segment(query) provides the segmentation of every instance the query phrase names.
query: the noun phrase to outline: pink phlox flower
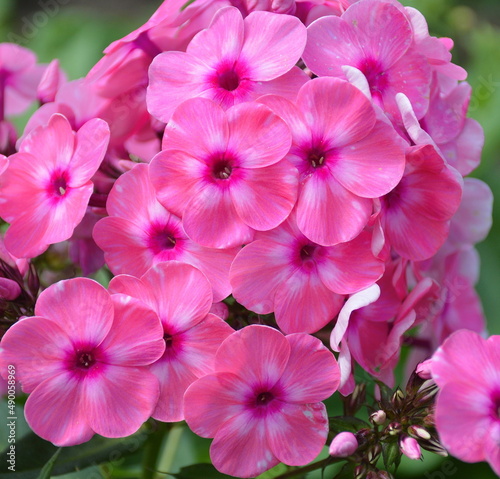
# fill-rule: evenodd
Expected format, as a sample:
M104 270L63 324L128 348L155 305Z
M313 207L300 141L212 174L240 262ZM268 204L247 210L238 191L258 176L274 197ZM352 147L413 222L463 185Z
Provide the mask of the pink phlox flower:
M360 233L369 220L373 207L372 199L386 194L397 185L403 174L405 161L403 142L391 125L377 119L377 115L369 100L356 87L345 81L334 78L318 78L307 83L300 90L295 104L275 95L264 96L258 101L267 105L287 122L292 131L292 148L286 158L299 169L300 190L296 208L298 226L302 233L313 242L327 246L351 240Z
M398 254L403 257L415 261L427 259L434 255L443 244L447 238L450 225L450 220L459 207L462 195L462 178L454 169L450 168L442 158L431 145L423 145L409 148L406 154L406 164L405 171L401 180L393 190L381 198L381 209L378 219L381 225L385 238Z
M138 277L142 276L150 267L162 262L174 260L185 262L198 268L208 277L214 292L214 301L220 301L231 293L231 287L229 283L229 268L239 248L219 249L206 248L189 239L184 231L180 218L166 210L157 200L148 173L148 164L138 164L131 170L118 178L108 197L107 205L108 217L102 219L96 224L93 234L96 242L104 251L106 262L114 274L128 274ZM129 201L134 196L134 202Z
M83 218L93 189L91 178L102 162L109 140L109 128L103 120L97 119L90 120L75 133L66 118L59 114L54 114L46 126L36 127L22 142L18 153L11 156L8 169L1 177L2 187L0 191L0 216L6 221L11 224L5 235L5 245L14 256L32 258L46 250L49 245L70 238L75 228Z
M295 203L297 192L297 169L283 158L289 150L291 142L291 134L285 122L263 105L252 102L237 105L225 111L213 101L201 98L195 98L185 102L178 107L166 128L163 143L163 150L150 163L150 176L159 201L167 209L182 219L183 228L191 239L204 246L215 248L228 248L250 242L255 230L262 231L269 230L277 226L287 218Z
M212 296L211 287L207 279L199 270L188 264L173 261L168 263L162 263L150 269L139 279L126 275L119 275L113 278L110 284L110 292L121 293L141 300L157 313L161 321L166 352L149 369L160 381L160 397L152 417L161 421L170 422L184 420L182 403L184 392L193 381L213 371L215 354L222 341L234 331L220 318L209 312L212 306Z
M156 56L149 70L150 79L147 98L148 108L151 114L163 122L168 122L177 105L190 98L200 96L214 100L225 109L240 103L253 100L266 93L275 93L293 99L299 88L310 78L295 65L302 53L306 40L306 30L297 18L287 15L280 15L268 12L253 12L244 19L237 8L229 7L218 10L208 28L198 33L189 44L186 52L166 52Z
M230 335L221 345L216 354L214 372L196 381L187 390L184 399L184 408L187 423L194 432L203 437L214 438L210 450L212 462L220 472L238 477L254 477L281 462L290 465L303 465L313 460L319 453L325 444L328 432L328 420L325 406L320 402L333 394L339 385L339 370L335 358L318 339L301 333L284 336L278 331L267 326L251 325Z
M296 6L295 15L307 26L319 18L330 15L341 16L349 6L359 0L296 0Z
M334 76L345 78L342 67L348 65L356 68L364 74L369 84L373 99L389 116L394 121L398 122L399 114L395 99L396 94L400 92L407 94L419 119L427 112L429 101L429 85L431 77L431 71L428 60L418 52L413 45L413 30L410 22L404 13L396 6L390 3L376 0L365 0L352 4L341 17L329 16L319 18L308 27L308 40L303 56L306 65L318 76Z
M344 299L343 295L354 293L370 286L382 276L384 269L384 263L372 255L370 247L370 234L365 231L349 242L330 247L326 247L313 243L300 233L292 217L279 227L269 232L257 234L255 240L243 248L234 259L230 273L230 279L235 299L249 309L259 314L266 314L274 311L279 328L287 333L301 332L312 333L318 331L334 318L341 308Z
M5 116L18 115L23 113L37 99L37 87L44 71L46 67L41 65L36 65L36 56L31 50L12 43L0 43L0 121L4 120Z
M436 426L441 442L449 453L466 462L487 461L498 476L500 473L500 336L496 335L484 339L475 332L463 329L449 336L432 357L431 364L432 377L440 389L437 397L435 414Z
M123 437L133 434L151 415L159 395L158 380L146 367L162 355L165 347L162 337L161 324L156 314L140 302L124 295L110 295L100 284L87 278L75 278L54 284L41 293L35 308L35 316L22 319L11 327L2 338L0 356L3 375L7 370L7 365L12 364L16 369L16 377L21 383L24 392L30 394L25 406L26 420L36 434L58 446L68 446L86 442L96 433L106 437Z

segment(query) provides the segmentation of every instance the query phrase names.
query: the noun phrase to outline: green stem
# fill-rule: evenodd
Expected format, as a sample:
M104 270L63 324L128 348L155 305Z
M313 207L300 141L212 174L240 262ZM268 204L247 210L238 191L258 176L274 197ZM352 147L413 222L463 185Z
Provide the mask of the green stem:
M153 479L157 470L157 464L160 451L164 436L170 430L170 424L159 422L150 423L150 427L156 427L156 429L152 431L144 446L144 449L142 465L142 472L141 479Z
M275 479L287 479L303 475L321 468L326 467L331 464L341 462L347 460L344 458L336 458L328 457L320 461L310 464L307 466L298 468L287 472L275 477Z
M174 423L172 426L163 447L159 458L157 470L160 471L171 472L173 463L176 456L184 428L184 423ZM158 472L154 479L165 479L165 472Z

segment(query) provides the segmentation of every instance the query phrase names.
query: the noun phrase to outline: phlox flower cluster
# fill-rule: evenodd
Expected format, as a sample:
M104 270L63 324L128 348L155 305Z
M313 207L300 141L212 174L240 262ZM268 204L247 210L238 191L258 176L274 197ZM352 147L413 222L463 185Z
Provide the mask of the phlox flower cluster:
M483 139L482 127L466 116L471 93L464 70L451 62L452 40L430 36L422 14L393 0L196 0L192 2L166 0L144 25L111 45L85 78L69 81L57 62L38 66L32 52L12 44L0 44L0 217L8 226L0 244L0 310L21 312L5 326L0 355L1 370L14 363L27 398L26 419L36 434L63 447L88 441L95 433L111 438L132 435L149 417L166 422L185 421L196 434L213 439L211 458L218 471L241 477L253 477L281 462L295 466L306 465L320 453L329 435L328 415L323 402L337 391L347 396L357 386L353 372L356 365L391 387L403 343L413 343L408 368L429 357L450 334L464 328L483 335L486 328L475 286L479 267L475 244L484 238L490 228L492 195L486 183L466 177L479 163ZM74 264L82 278L60 277L40 267L41 294L34 286L31 260L53 253ZM36 100L39 104L19 138L9 120ZM498 440L465 459L498 461ZM450 424L438 407L437 426L443 428L444 444L454 453L454 442L445 438ZM111 279L105 287L90 278L99 269ZM452 383L444 385L441 398L459 388Z

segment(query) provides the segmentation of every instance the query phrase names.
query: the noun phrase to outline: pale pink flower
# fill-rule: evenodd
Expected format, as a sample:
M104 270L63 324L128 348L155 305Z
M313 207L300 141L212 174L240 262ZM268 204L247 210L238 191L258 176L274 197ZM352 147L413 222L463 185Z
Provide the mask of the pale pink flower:
M370 247L371 238L369 232L363 232L352 241L329 247L325 247L311 242L299 231L292 216L282 225L274 230L256 235L255 241L247 245L238 253L231 267L230 279L235 299L249 309L259 314L267 314L274 311L278 325L286 333L302 332L311 333L318 331L334 318L341 308L344 299L343 295L353 293L370 286L382 276L384 269L384 263L373 256Z
M428 61L413 45L413 32L411 24L405 14L396 5L376 0L366 0L355 3L349 7L341 17L331 16L322 17L311 24L308 28L308 40L303 56L306 66L319 76L333 76L345 78L342 67L349 66L356 68L364 74L368 82L373 100L394 120L399 120L399 113L395 98L397 93L402 92L409 98L419 119L424 115L429 105L429 88L431 77L431 71Z
M334 437L329 447L329 454L334 457L347 457L351 455L356 451L358 447L358 443L355 435L351 432L346 431L338 434Z
M96 433L106 437L123 437L134 433L151 415L159 395L158 381L146 367L161 356L164 350L161 325L156 314L140 302L123 295L111 296L98 282L85 278L76 278L54 284L41 293L35 308L35 316L22 319L11 327L2 338L0 357L2 374L6 373L8 364L13 364L24 392L30 394L25 406L25 415L28 423L36 434L58 446L68 446L86 442Z
M163 338L166 346L163 356L150 366L151 372L158 378L160 385L160 396L152 417L161 421L170 422L184 420L182 403L184 392L193 381L213 371L214 357L218 347L233 331L222 319L209 312L212 306L212 296L211 287L205 276L197 269L190 265L173 261L168 263L162 263L150 269L139 279L126 275L119 275L112 279L109 289L113 293L122 293L138 299L155 311L160 319L163 329Z
M275 95L269 95L258 100L268 106L286 121L292 130L293 144L286 158L296 166L300 174L300 189L296 207L298 227L307 238L316 243L327 246L351 240L360 233L367 223L372 212L372 200L387 193L397 185L403 173L405 161L403 141L389 124L377 119L375 111L369 100L354 86L347 82L336 78L318 78L307 83L300 90L295 104Z
M213 101L201 98L194 98L179 105L166 129L163 144L164 150L154 157L150 166L150 176L159 201L167 209L182 219L183 228L191 239L205 247L226 248L247 243L253 238L254 230L264 231L274 228L286 219L295 204L297 192L297 169L283 158L289 150L291 142L291 134L285 122L263 105L252 102L237 105L225 111Z
M106 262L114 274L129 274L140 278L150 267L162 262L176 260L191 264L201 270L208 277L214 292L214 301L220 301L231 293L231 287L229 283L229 268L238 250L237 248L223 249L204 248L188 238L182 226L181 219L168 211L157 201L148 173L148 164L138 164L130 171L118 178L108 197L107 208L109 216L100 220L95 226L93 235L96 242L105 253ZM129 200L134 196L134 202Z
M416 439L408 436L401 436L399 443L400 451L406 456L410 459L416 460L421 458L422 455L420 446Z
M150 79L147 98L148 108L153 116L166 123L178 105L189 98L200 96L214 100L225 109L239 103L252 100L266 93L276 93L293 99L301 85L309 79L306 74L294 66L299 59L306 43L306 29L297 18L289 16L260 11L251 13L244 20L238 8L230 7L218 10L208 28L198 33L189 44L186 52L165 52L154 58L149 71Z
M0 190L0 216L6 221L11 224L5 235L5 245L12 254L18 257L34 257L46 250L49 245L68 239L84 216L89 199L93 191L93 185L90 179L98 168L105 154L109 138L109 129L106 123L99 119L90 120L75 133L64 116L55 113L50 119L47 125L36 128L21 143L18 153L11 156L9 166L0 179L2 186Z
M500 335L492 336L486 340L474 332L463 329L456 332L447 338L432 357L431 366L432 377L440 389L436 400L435 420L441 443L450 453L465 462L488 461L496 474L500 475Z
M184 408L187 423L194 432L203 437L214 438L210 450L213 465L221 472L238 477L254 477L281 462L290 465L305 465L318 455L325 443L329 429L326 408L321 402L333 394L337 388L339 380L338 366L332 353L326 349L318 339L304 334L294 334L287 336L268 326L252 325L234 333L222 343L215 356L215 371L193 383L186 392L184 399Z

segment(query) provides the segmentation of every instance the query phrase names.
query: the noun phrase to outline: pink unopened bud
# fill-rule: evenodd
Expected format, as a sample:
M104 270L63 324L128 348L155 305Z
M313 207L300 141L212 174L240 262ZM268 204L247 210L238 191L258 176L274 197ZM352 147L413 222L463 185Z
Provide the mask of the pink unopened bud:
M330 446L329 450L329 454L334 457L347 457L351 455L356 451L358 447L358 443L354 434L350 432L341 432L335 436Z
M14 281L7 278L2 277L0 280L0 299L2 299L10 301L16 299L21 293L21 289L18 283Z
M370 415L370 420L373 424L380 425L384 424L387 418L386 412L382 410L378 410Z
M432 378L431 371L431 362L433 362L429 359L425 361L422 361L424 362L418 364L415 371L418 376L423 379L427 380Z
M417 440L413 438L408 436L403 436L400 441L400 449L402 453L411 459L420 459L421 455L421 450Z

